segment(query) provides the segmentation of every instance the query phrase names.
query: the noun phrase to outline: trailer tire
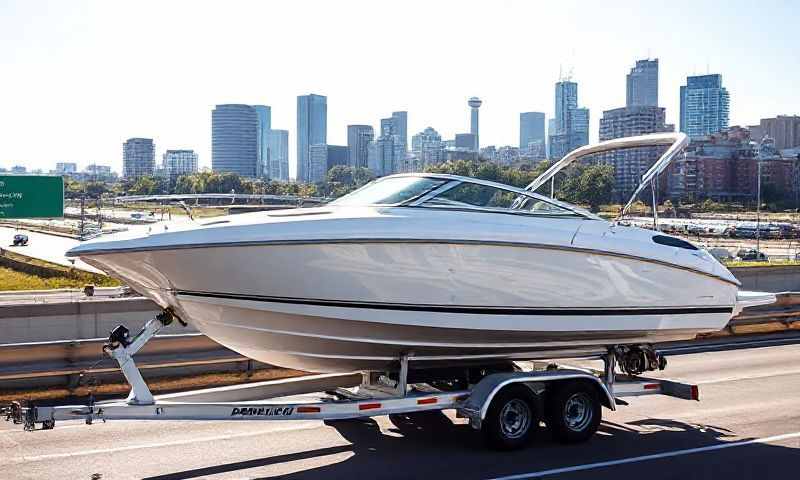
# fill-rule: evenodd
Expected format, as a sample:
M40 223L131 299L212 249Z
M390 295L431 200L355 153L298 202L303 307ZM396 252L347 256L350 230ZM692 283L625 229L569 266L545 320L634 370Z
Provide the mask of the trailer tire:
M533 392L523 385L510 385L498 392L492 400L481 428L487 443L491 448L499 450L513 450L526 446L532 439L539 426L540 418Z
M594 435L600 425L602 414L602 407L599 395L596 387L587 381L569 381L554 385L554 389L548 393L546 401L547 418L546 423L550 428L554 438L561 443L576 443L586 441Z

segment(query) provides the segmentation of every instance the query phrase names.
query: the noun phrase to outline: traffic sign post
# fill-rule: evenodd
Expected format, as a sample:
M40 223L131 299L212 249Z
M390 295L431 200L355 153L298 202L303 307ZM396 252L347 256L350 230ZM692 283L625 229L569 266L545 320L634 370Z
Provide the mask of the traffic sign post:
M64 203L64 193L63 178L59 176L21 175L6 175L0 177L0 219L39 218L54 218L63 217Z

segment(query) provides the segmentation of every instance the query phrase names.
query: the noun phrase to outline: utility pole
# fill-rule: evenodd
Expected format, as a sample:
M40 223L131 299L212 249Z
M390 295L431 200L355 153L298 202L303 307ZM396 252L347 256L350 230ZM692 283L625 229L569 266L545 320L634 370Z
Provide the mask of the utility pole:
M99 229L102 230L103 223L102 222L102 193L100 193L97 199L96 205L97 209L97 221Z
M85 224L85 193L82 193L80 199L80 212L79 231L78 233L80 242L84 240Z

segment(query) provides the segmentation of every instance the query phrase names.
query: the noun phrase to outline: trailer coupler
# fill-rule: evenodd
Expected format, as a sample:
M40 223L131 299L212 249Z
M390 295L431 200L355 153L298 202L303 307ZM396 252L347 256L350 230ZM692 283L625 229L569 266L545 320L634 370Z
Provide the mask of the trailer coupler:
M34 431L36 427L35 408L29 408L23 407L21 403L16 401L14 401L9 404L4 406L0 406L0 417L5 417L5 421L9 421L15 424L22 424L25 431ZM55 421L51 419L42 420L42 430L54 429Z

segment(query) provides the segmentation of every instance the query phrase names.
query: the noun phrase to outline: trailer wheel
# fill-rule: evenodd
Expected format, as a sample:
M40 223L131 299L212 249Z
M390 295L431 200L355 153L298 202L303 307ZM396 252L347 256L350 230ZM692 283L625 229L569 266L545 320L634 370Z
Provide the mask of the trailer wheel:
M492 400L481 428L488 445L492 448L500 450L510 450L520 448L526 445L532 438L539 425L540 417L533 394L528 388L522 385L512 385L502 389Z
M573 381L554 386L554 390L548 394L547 403L547 423L557 441L564 443L576 443L588 440L598 429L602 415L601 402L596 387L585 381Z

